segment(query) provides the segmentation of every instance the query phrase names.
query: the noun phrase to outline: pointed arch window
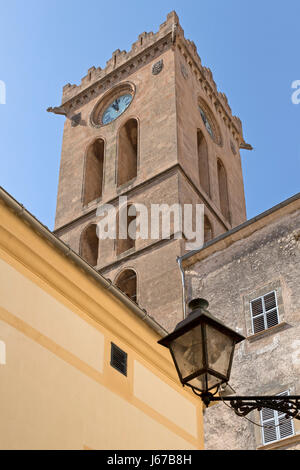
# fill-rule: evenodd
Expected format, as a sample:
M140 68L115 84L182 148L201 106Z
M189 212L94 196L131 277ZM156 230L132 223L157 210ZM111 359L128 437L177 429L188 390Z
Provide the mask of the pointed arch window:
M122 127L119 132L118 141L118 155L117 178L117 186L120 186L128 182L137 176L137 166L138 144L138 121L133 118L127 121Z
M206 193L210 196L210 189L209 170L208 151L208 147L202 131L199 128L197 131L197 145L198 159L199 177L200 183Z
M227 176L225 168L221 160L219 158L217 162L218 185L219 189L220 207L222 213L227 220L230 221L230 213L229 204L228 189Z
M126 269L119 274L115 282L116 286L123 292L132 300L135 302L137 301L137 276L135 271L131 269Z
M85 205L92 201L102 197L103 185L104 157L104 140L99 138L94 143L90 145L87 151L85 164L84 185L83 203Z
M96 266L98 261L98 248L99 242L97 234L97 228L96 224L92 224L85 228L81 237L80 249L80 253L81 257L87 261L91 266Z

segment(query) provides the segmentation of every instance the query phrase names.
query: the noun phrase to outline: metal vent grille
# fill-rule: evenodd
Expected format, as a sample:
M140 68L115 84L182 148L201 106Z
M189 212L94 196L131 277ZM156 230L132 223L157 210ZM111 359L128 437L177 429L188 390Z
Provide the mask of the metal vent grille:
M127 376L127 353L125 352L113 343L111 343L111 358L110 365L124 375Z
M277 301L276 294L275 290L265 295L250 302L251 308L252 320L253 334L260 332L278 324L279 323Z

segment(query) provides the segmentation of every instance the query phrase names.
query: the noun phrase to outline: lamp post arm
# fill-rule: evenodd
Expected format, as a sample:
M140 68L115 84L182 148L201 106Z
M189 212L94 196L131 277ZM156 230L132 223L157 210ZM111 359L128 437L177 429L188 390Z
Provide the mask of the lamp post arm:
M207 407L212 402L216 402L221 401L228 402L238 416L245 416L255 409L260 411L264 408L271 409L284 414L288 417L291 417L300 420L300 396L293 395L279 396L234 396L226 397L216 396L208 392L204 393L196 393L202 400Z

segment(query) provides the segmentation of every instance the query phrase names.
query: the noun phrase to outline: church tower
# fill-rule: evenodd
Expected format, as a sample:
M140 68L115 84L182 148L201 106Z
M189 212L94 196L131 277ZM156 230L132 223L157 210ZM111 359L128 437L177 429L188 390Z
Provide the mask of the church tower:
M205 241L217 236L246 220L243 181L239 148L251 148L243 139L241 121L232 114L225 95L218 91L210 70L202 65L194 43L186 39L175 12L171 12L157 33L142 33L129 52L116 50L104 69L91 67L79 86L67 84L63 90L62 106L48 110L66 116L63 139L55 227L55 233L100 272L118 286L168 330L183 318L181 278L176 259L185 253L185 241L171 235L170 239L99 240L96 231L97 209L105 204L111 204L118 208L119 196L126 196L129 204L142 203L150 209L150 204L205 204Z

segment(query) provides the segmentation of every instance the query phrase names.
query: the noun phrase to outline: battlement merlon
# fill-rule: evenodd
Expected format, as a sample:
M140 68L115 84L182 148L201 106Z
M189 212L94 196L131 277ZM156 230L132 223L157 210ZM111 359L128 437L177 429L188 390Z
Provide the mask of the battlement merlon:
M125 72L124 67L129 66L129 69L134 69L133 63L137 60L140 61L155 45L163 40L168 38L171 45L176 45L180 50L194 73L198 76L201 84L206 90L216 108L222 109L223 119L234 128L235 132L239 137L240 144L240 148L251 150L251 145L245 143L243 136L242 124L239 118L233 115L225 94L218 91L210 69L202 65L195 43L189 40L184 37L184 31L179 23L179 18L174 10L168 14L165 22L161 24L157 33L149 32L151 33L144 32L138 36L138 40L132 44L131 50L129 52L117 50L113 52L112 57L108 60L104 69L93 67L89 68L87 74L82 79L80 85L67 83L63 88L62 106L54 108L48 108L49 112L55 112L51 110L63 109L64 112L56 112L57 114L66 114L73 113L75 108L82 103L82 98L87 99L89 95L95 96L94 89L103 81L110 80L114 83L113 79L120 71L122 75Z

